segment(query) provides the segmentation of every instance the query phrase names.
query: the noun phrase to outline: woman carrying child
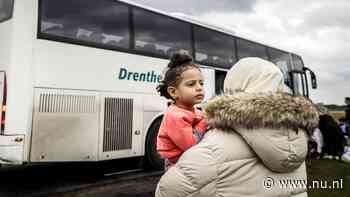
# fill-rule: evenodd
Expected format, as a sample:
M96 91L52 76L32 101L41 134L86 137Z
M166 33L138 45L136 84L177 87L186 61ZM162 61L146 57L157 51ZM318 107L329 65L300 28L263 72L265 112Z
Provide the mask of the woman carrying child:
M303 184L307 181L305 160L307 153L307 146L308 134L318 126L318 112L314 104L304 97L294 97L288 94L284 93L285 89L283 74L276 65L260 58L251 57L241 59L228 71L224 83L225 94L211 99L204 107L204 112L211 128L199 143L185 152L173 167L167 170L158 183L155 195L157 197L248 197L256 196L263 197L291 196L296 197L307 197L307 187ZM286 188L279 185L285 181L290 181L297 184L296 188L289 184Z

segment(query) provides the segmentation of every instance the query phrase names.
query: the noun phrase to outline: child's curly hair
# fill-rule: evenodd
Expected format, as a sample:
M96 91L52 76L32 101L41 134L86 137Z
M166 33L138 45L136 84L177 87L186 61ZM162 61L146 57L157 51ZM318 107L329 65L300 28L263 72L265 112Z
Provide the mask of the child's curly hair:
M164 74L163 73L162 79L160 83L157 87L157 90L160 94L160 96L163 96L168 99L174 100L168 92L167 90L170 86L174 87L178 86L181 80L181 74L185 71L192 68L196 68L200 70L199 66L193 62L193 58L189 55L186 53L177 52L172 55L172 56Z

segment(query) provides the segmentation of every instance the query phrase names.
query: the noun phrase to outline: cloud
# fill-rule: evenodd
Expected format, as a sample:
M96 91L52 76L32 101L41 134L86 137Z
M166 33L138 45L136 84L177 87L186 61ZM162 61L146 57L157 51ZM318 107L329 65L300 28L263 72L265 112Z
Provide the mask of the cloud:
M135 2L140 4L145 5L158 9L165 11L176 12L180 12L195 15L199 15L203 13L214 12L220 12L224 13L233 12L251 12L257 0L222 0L218 1L208 0L193 0L189 1L185 0L170 1L158 0L132 0Z
M323 4L321 0L321 2L318 6L311 10L306 13L305 18L305 24L307 27L321 29L328 29L336 27L343 28L350 28L350 4L349 2L341 1L333 1L323 2Z

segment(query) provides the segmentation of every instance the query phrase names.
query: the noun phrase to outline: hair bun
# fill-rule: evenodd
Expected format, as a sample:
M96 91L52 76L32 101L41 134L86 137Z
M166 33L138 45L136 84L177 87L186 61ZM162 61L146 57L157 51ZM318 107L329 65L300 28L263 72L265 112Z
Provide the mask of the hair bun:
M173 54L168 65L169 68L174 68L181 65L186 64L184 63L189 63L193 61L193 58L189 55L185 53L177 52Z

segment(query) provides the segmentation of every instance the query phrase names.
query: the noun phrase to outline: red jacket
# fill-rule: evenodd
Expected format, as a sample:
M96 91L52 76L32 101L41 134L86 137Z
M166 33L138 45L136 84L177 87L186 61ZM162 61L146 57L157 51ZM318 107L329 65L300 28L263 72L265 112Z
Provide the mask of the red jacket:
M204 134L208 127L207 121L203 116L201 111L193 107L193 111L187 110L180 108L175 105L171 105L168 109L165 114L159 130L157 141L157 150L162 157L168 159L171 164L175 164L181 155L188 149L199 142L198 134Z

